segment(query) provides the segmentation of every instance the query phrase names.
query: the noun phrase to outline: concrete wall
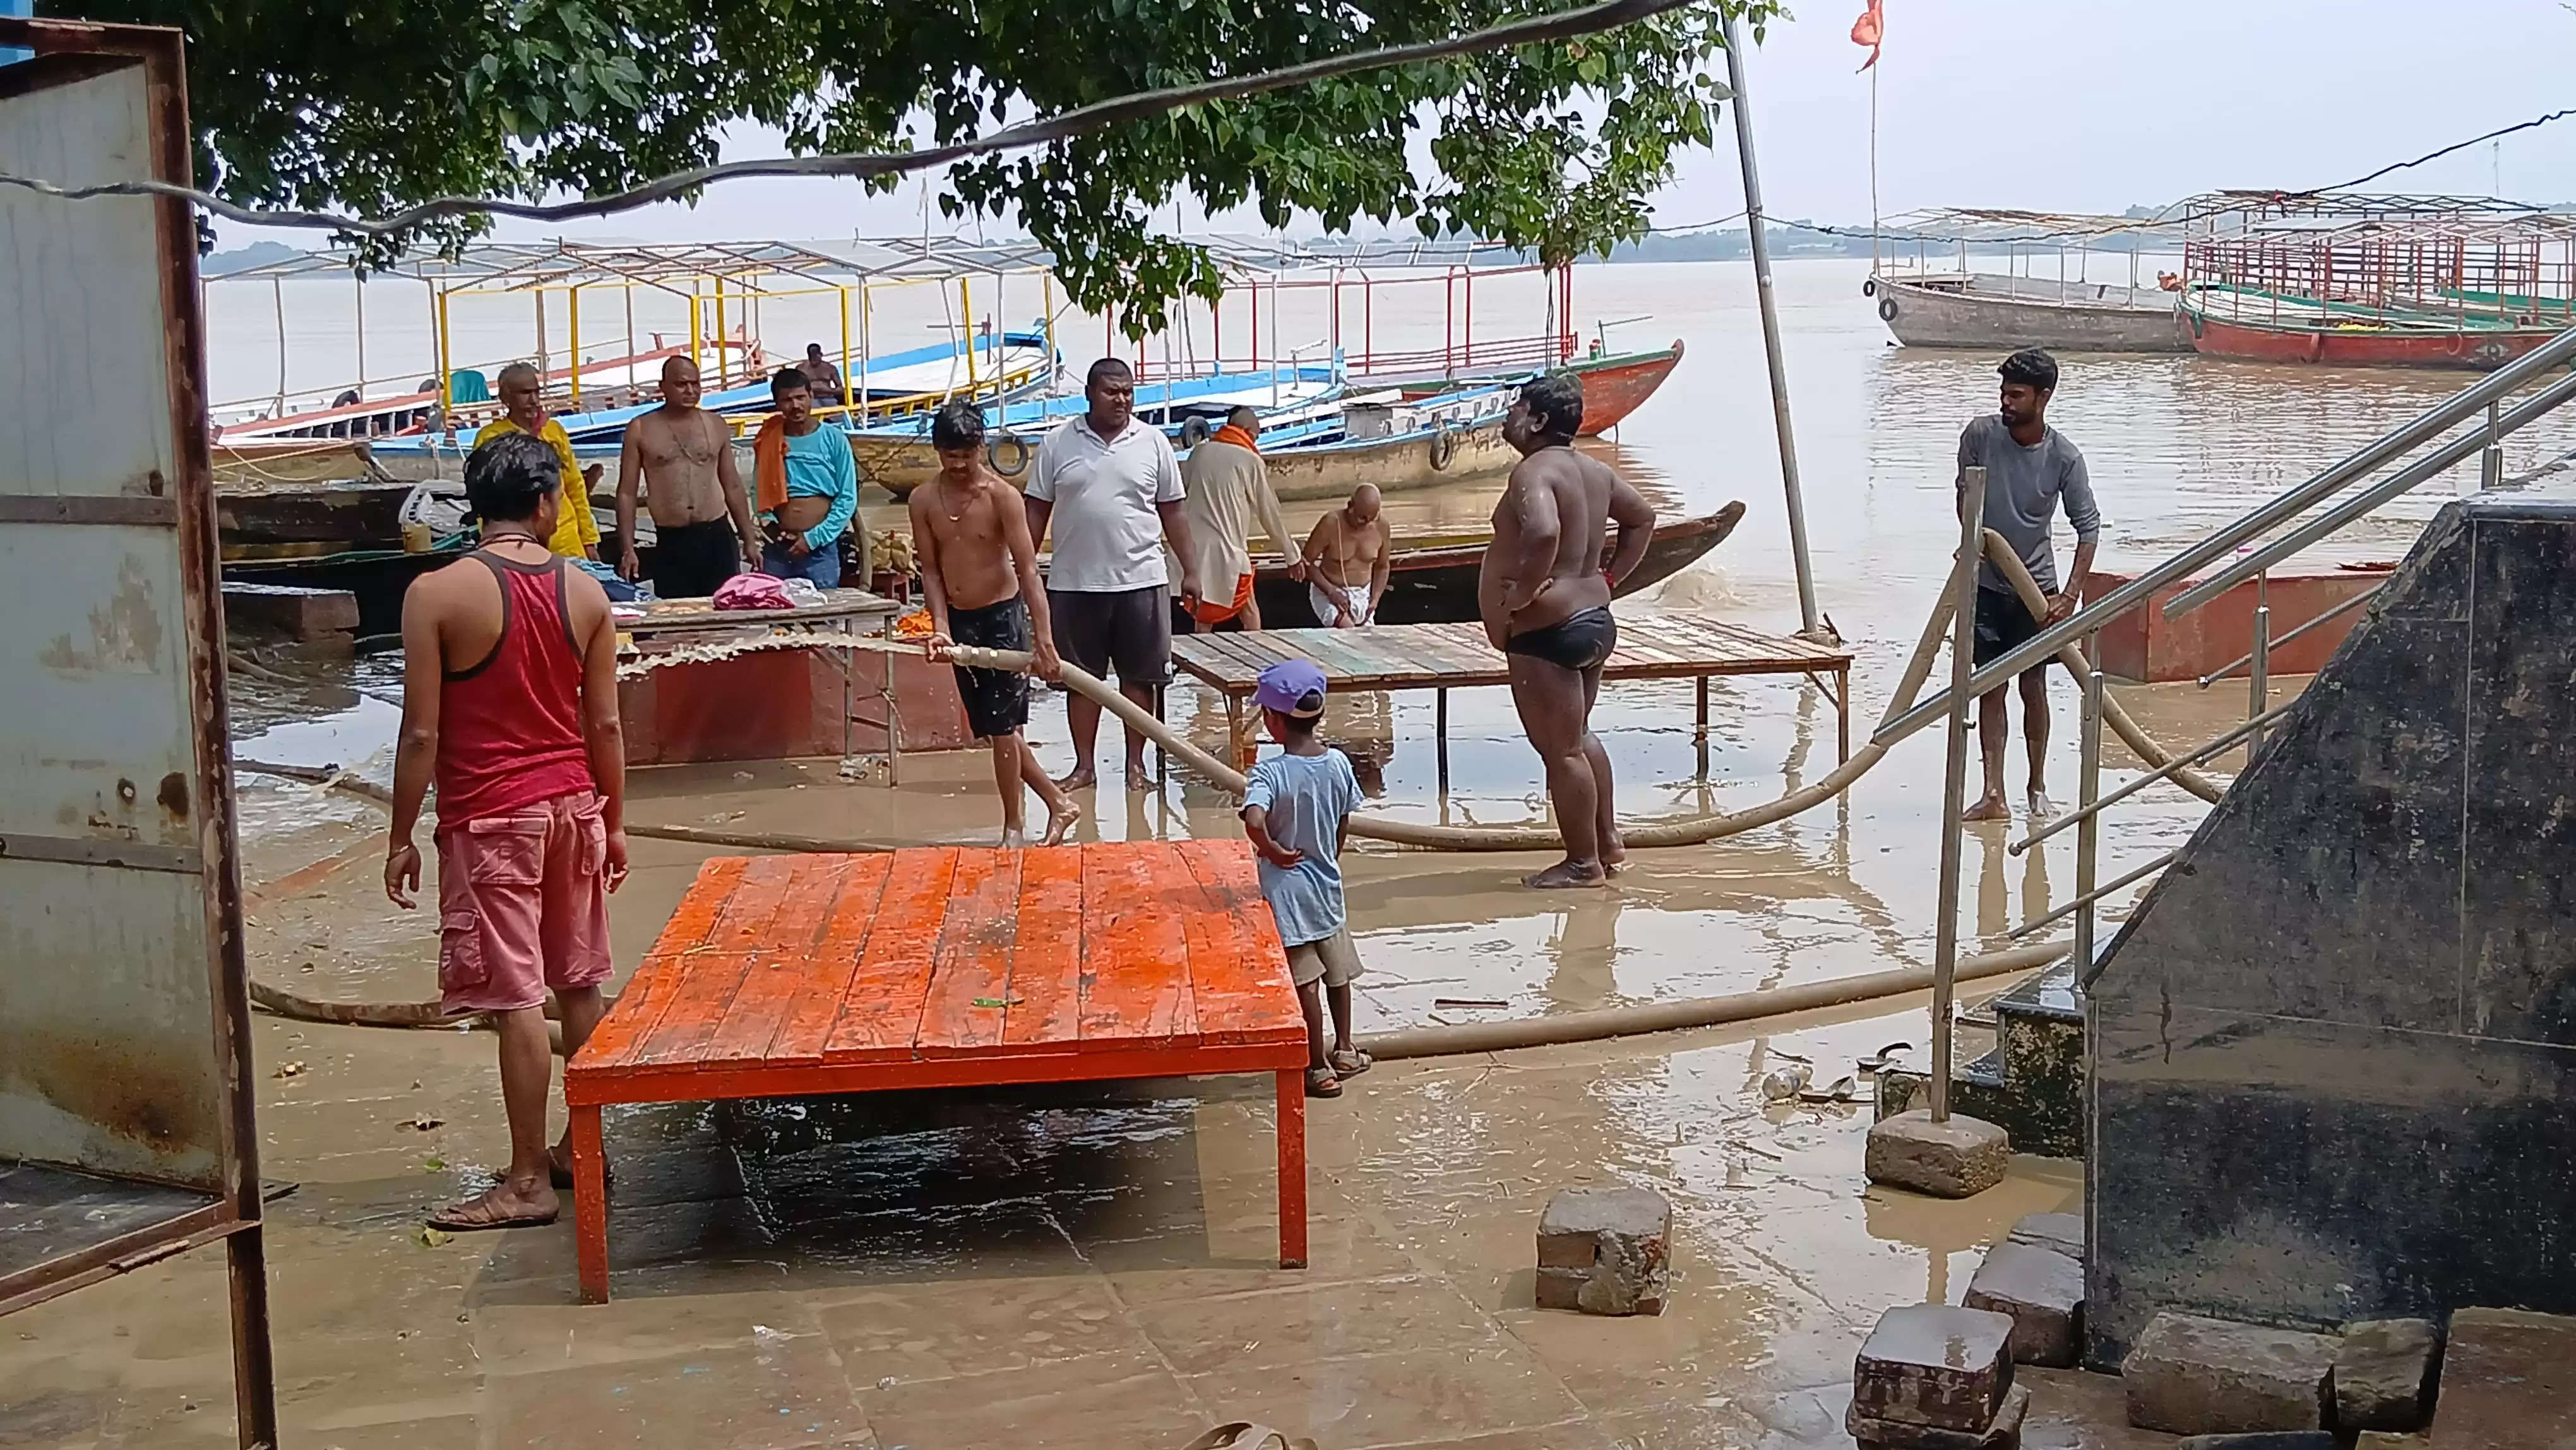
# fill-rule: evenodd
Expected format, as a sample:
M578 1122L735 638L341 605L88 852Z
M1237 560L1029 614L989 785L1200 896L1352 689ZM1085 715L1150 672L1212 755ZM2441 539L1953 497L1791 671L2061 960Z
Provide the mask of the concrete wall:
M2292 1325L2490 1305L2576 1313L2576 844L2576 508L2562 502L2480 499L2448 505L2256 763L2231 789L2115 941L2092 997L2088 1358L2108 1368L2161 1307Z

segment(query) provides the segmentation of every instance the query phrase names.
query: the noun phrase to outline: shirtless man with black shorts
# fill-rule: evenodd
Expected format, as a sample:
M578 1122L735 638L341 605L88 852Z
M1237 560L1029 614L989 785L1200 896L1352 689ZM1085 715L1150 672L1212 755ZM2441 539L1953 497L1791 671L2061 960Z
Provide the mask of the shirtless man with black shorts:
M1650 504L1604 464L1572 448L1583 415L1580 381L1560 372L1525 384L1505 420L1505 437L1524 457L1514 468L1493 516L1494 535L1481 568L1477 603L1488 637L1507 657L1512 695L1525 731L1541 756L1567 858L1524 881L1539 889L1599 885L1624 859L1625 849L1616 829L1611 765L1588 723L1604 664L1617 643L1610 603L1614 585L1642 562L1655 522ZM1607 526L1619 529L1606 571L1603 566Z
M1046 598L1036 568L1036 553L1021 495L986 467L985 421L979 407L953 400L934 415L931 432L941 471L929 485L913 491L907 507L934 631L925 649L932 662L949 660L956 645L1033 652L1035 674L1050 681L1062 678ZM1048 806L1049 820L1042 844L1056 846L1081 816L1080 807L1042 769L1022 734L1028 713L1029 677L1021 672L958 667L957 684L973 733L991 745L996 785L1003 805L1003 848L1026 845L1022 784L1034 789Z
M706 598L737 572L759 569L759 535L731 447L732 432L721 416L699 407L700 369L685 356L667 359L661 371L661 406L634 419L626 429L617 488L617 522L623 550L619 573L631 581L639 575L635 538L637 497L641 485L658 534L652 578L657 596L667 598Z
M1361 627L1375 623L1392 570L1391 528L1383 517L1380 492L1374 485L1361 484L1342 507L1319 519L1304 546L1301 557L1306 566L1310 605L1321 625L1338 628Z

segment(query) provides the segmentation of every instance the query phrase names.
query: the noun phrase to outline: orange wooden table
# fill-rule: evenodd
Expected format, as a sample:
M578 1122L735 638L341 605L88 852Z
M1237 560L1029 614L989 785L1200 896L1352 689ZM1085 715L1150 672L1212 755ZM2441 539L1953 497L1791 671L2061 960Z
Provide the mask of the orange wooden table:
M933 847L881 854L710 859L606 1018L565 1069L571 1115L579 1285L585 1303L609 1297L601 1112L603 1104L696 1101L902 1089L1256 1072L1276 1074L1281 1264L1301 1268L1306 1258L1303 1072L1309 1058L1304 1022L1271 914L1260 896L1248 843L1235 840L1101 844L1016 851Z

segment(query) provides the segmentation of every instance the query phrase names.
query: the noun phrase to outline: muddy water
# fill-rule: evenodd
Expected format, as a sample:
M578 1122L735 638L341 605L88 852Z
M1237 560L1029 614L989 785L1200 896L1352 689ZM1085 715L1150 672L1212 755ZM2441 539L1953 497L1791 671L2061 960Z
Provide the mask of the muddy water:
M1534 1013L1742 989L1925 959L1930 933L1940 766L1938 733L1926 731L1834 805L1725 843L1645 855L1617 891L1543 897L1514 884L1539 858L1365 853L1351 864L1352 917L1369 967L1361 1011L1371 1027ZM1857 651L1853 736L1864 738L1929 606L1951 539L1949 482L1958 426L1992 404L1992 358L1894 348L1858 290L1858 263L1785 264L1780 279L1819 603ZM2305 370L2180 358L2068 357L2051 420L2085 449L2105 515L2105 564L2144 563L2417 412L2464 381L2459 375ZM1633 318L1608 334L1614 348L1681 338L1687 356L1657 397L1599 449L1670 513L1698 513L1740 497L1749 513L1734 537L1706 561L1624 609L1699 611L1785 632L1798 621L1749 273L1738 265L1588 267L1577 280L1577 317ZM1836 712L1820 690L1787 677L1712 681L1708 771L1698 770L1688 682L1623 684L1606 690L1596 722L1617 764L1620 811L1633 820L1745 807L1818 777L1835 763ZM974 841L991 817L978 760L920 761L900 790L845 785L828 771L769 766L649 773L637 779L641 818L742 828ZM1452 699L1449 792L1439 792L1430 696L1372 694L1334 701L1326 734L1358 759L1376 811L1465 824L1537 820L1546 810L1538 774L1503 691L1471 691ZM242 680L245 757L385 763L400 683L382 663L364 663L354 679ZM2071 894L2072 834L2017 858L1989 826L1969 851L1962 926L1985 943ZM1145 793L1101 792L1082 838L1234 834L1237 827L1217 794L1180 780ZM2115 818L2104 841L2104 878L2179 843L2200 812L2177 788L2157 787ZM2182 685L2124 691L2131 709L2171 744L2203 739L2243 713L2242 685L2204 693ZM1370 314L1373 346L1437 344L1443 307L1438 290L1385 289ZM1481 524L1498 483L1480 479L1389 500L1400 529ZM259 786L243 802L246 829L268 833L372 809ZM2441 480L2352 535L2346 551L2389 558L2460 480ZM1536 290L1507 280L1479 290L1480 328L1512 335L1542 326ZM2047 770L2060 800L2073 793L2072 685L2059 676ZM1171 711L1204 744L1223 739L1222 702L1184 684ZM2576 424L2554 420L2511 443L2511 471L2576 444ZM1317 299L1292 295L1264 332L1296 339L1328 329ZM405 921L348 922L345 940L391 951L412 935ZM1042 706L1031 732L1052 766L1067 759L1062 715ZM621 956L639 950L659 920L642 905L620 913ZM349 962L343 971L370 980L419 970L425 948L396 968ZM2025 773L2018 719L2010 775L2017 800ZM1507 1002L1505 1007L1441 1007L1442 997ZM807 324L783 303L773 329ZM872 523L897 523L899 510L873 506ZM2114 748L2115 781L2134 764Z

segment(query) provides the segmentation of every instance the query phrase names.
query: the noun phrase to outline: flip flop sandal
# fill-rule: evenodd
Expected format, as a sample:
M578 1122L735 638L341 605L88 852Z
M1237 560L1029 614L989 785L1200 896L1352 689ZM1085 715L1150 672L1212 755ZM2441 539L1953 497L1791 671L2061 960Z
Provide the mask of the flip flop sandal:
M1347 1051L1332 1053L1328 1059L1329 1065L1337 1077L1346 1079L1366 1072L1374 1065L1374 1059L1364 1051L1355 1049Z
M1798 1100L1805 1103L1848 1103L1854 1101L1857 1094L1856 1078L1846 1075L1823 1089L1803 1089L1797 1093Z
M1329 1067L1307 1069L1305 1081L1305 1095L1311 1098L1336 1098L1342 1094L1342 1087L1335 1073Z
M560 1210L539 1216L468 1218L458 1216L459 1211L479 1208L489 1202L492 1193L488 1192L474 1199L435 1211L426 1220L427 1226L448 1233L459 1233L549 1226L557 1222Z
M1317 1450L1316 1443L1310 1438L1292 1438L1270 1427L1250 1422L1234 1422L1213 1428L1184 1446L1181 1450Z
M1894 1064L1895 1057L1902 1053L1910 1053L1912 1049L1910 1041L1902 1041L1884 1045L1873 1054L1857 1059L1856 1066L1862 1072L1874 1074Z

